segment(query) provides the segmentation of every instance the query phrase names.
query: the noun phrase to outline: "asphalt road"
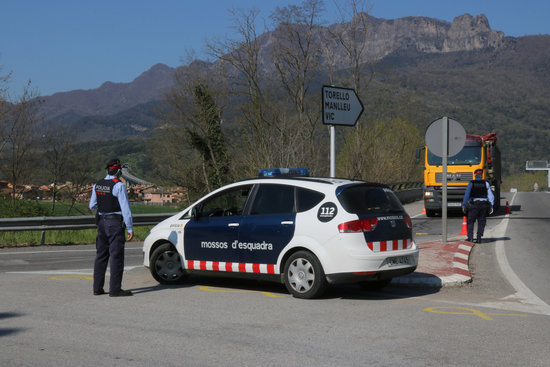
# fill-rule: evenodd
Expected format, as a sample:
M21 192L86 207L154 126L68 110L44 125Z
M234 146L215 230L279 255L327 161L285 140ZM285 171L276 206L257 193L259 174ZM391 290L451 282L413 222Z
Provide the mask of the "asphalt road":
M550 338L550 311L544 306L548 293L539 277L548 279L548 273L541 270L548 259L548 252L538 252L532 256L515 250L539 248L534 243L545 243L548 220L530 210L537 203L543 203L542 197L531 199L528 192L514 197L512 216L491 216L486 232L486 242L474 247L470 265L474 280L471 284L460 287L436 289L395 284L379 292L366 292L355 286L333 286L321 300L301 300L292 298L281 285L261 282L192 277L187 284L177 287L160 287L142 265L140 244L129 244L126 251L126 266L123 287L134 291L135 297L119 298L92 295L91 281L94 246L46 247L0 249L0 366L212 366L356 366L360 365L379 366L550 366L547 343ZM423 218L417 203L406 208L413 218L417 242L441 236L441 219ZM451 238L460 232L462 216L450 217L448 231ZM502 246L509 266L522 284L511 279L498 254Z

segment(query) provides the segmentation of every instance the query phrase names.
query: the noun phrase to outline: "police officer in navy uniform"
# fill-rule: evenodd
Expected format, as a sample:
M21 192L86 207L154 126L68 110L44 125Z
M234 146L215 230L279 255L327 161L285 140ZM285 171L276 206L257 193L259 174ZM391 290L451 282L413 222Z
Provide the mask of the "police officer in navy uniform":
M99 181L94 185L89 205L90 210L97 209L97 220L96 255L94 266L93 295L100 295L105 294L104 287L107 265L110 259L110 272L109 297L133 296L132 292L121 288L124 265L124 256L125 240L130 241L133 237L133 223L125 184L120 181L121 171L121 162L117 159L112 159L107 163L106 170L107 174L105 178ZM125 239L125 227L128 233Z
M483 179L483 169L478 169L474 171L475 179L468 184L464 197L462 205L463 212L467 215L467 241L472 242L474 226L476 220L478 221L476 243L481 243L481 238L483 235L486 222L486 215L493 213L494 196L488 182Z

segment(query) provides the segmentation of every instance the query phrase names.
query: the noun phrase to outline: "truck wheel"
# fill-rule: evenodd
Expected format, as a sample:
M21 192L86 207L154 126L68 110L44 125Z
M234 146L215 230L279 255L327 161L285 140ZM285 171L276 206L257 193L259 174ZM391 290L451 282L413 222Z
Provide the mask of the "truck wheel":
M174 284L180 284L187 276L182 266L181 260L180 256L171 243L164 243L156 249L153 252L150 259L150 271L153 277L161 284L165 284L169 285Z
M319 297L325 290L327 286L326 278L320 262L312 253L305 251L298 251L290 256L290 258L286 261L284 269L284 282L287 289L294 297L298 298L309 299Z

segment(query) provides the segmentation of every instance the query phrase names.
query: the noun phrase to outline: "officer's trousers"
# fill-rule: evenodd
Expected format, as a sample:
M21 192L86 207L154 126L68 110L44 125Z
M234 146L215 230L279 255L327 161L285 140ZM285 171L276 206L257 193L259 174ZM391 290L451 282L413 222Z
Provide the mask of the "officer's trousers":
M94 264L94 272L93 291L98 292L103 289L105 281L105 275L108 263L110 260L110 283L109 292L111 293L120 291L124 266L124 250L125 244L124 229L122 219L112 218L106 218L101 217L99 221L96 240L96 256Z
M491 203L484 201L474 201L468 204L467 219L467 236L469 239L473 239L473 234L475 221L477 220L478 224L477 229L477 237L482 237L484 233L484 229L486 225L486 216Z

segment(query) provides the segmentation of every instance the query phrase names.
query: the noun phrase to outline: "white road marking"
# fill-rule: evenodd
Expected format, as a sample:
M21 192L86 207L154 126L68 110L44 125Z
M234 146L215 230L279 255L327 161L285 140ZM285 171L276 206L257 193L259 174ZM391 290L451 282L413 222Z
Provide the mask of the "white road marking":
M501 298L502 302L490 302L482 303L483 306L512 310L516 310L546 315L550 315L550 306L541 299L524 284L511 267L507 259L504 246L504 240L498 240L496 243L496 258L502 272L507 280L517 293ZM491 236L495 238L504 238L509 220L509 213L496 227L491 230ZM513 203L517 193L514 194L510 203Z

